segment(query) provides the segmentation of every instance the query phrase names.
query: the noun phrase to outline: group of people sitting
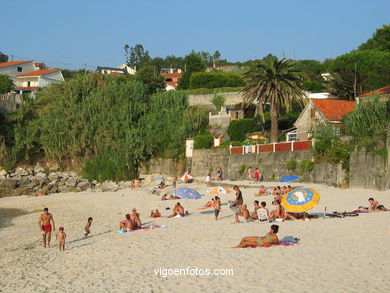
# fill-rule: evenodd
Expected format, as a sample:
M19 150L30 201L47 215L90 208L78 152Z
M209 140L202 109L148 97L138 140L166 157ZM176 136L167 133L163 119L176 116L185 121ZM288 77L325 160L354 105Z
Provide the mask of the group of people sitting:
M369 212L367 213L374 212L381 212L390 211L390 209L388 209L386 208L373 198L369 198L368 201L370 204L370 206L368 207L359 206L357 210L357 211L362 212Z
M167 194L164 194L161 199L162 200L171 200L180 199L180 197L174 195L170 195L169 198Z
M140 215L134 207L131 214L126 214L125 216L125 220L121 221L120 224L119 229L125 231L129 232L134 230L141 229L142 225L140 218Z
M293 189L289 184L287 187L285 186L282 187L278 186L273 189L272 193L264 186L262 185L259 189L259 191L254 195L259 196L263 196L272 195L281 197L281 198L286 194L293 190Z

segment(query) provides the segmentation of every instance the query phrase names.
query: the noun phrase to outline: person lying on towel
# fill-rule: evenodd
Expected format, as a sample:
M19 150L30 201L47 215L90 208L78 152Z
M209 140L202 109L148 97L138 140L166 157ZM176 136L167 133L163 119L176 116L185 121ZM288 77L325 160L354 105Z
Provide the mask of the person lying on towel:
M235 248L257 247L269 246L274 244L278 244L278 238L276 234L278 233L279 226L277 225L272 225L270 230L268 234L263 237L255 236L251 236L242 238L242 239L238 246L234 247Z

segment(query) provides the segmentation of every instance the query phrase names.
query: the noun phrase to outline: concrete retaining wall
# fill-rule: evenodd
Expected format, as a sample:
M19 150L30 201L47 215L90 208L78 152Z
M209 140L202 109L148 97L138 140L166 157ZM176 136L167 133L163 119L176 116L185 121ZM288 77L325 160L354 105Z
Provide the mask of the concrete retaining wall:
M202 106L200 105L207 106L212 106L211 99L213 98L214 94L205 94L203 95L189 95L188 97L190 106ZM225 105L234 105L243 102L243 97L241 93L239 92L232 92L228 93L218 93L221 95L225 97L226 101L225 100Z
M159 158L155 159L151 159L146 165L142 166L139 170L140 174L151 175L158 175L173 176L171 177L177 176L181 176L186 170L186 158L174 159L164 159Z

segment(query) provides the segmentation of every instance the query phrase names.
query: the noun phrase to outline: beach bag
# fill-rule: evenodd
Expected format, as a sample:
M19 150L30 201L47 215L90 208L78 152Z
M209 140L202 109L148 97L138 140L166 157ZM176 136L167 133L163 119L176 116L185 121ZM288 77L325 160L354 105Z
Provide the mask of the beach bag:
M237 203L232 204L230 205L230 209L236 214L240 214L241 212L239 208Z

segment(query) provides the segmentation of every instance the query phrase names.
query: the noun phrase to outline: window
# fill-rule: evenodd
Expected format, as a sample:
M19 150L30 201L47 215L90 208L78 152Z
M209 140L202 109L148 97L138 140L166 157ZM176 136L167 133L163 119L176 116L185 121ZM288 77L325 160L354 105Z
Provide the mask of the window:
M27 83L27 87L31 87L31 82L29 80Z
M341 136L341 132L340 129L336 129L335 132L335 133L339 138Z
M20 72L24 71L23 70L23 68L21 67L17 67L17 71Z
M315 116L315 110L313 107L311 110L311 118L314 118Z

